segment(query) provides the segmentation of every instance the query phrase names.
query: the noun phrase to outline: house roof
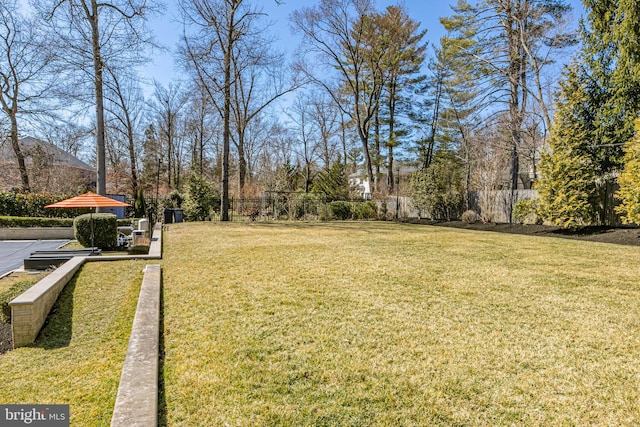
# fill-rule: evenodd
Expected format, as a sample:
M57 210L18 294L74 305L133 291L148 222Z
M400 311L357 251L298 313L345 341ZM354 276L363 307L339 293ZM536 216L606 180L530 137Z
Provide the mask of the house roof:
M51 158L53 165L60 166L69 166L90 171L95 171L95 168L91 166L69 153L48 142L27 136L18 140L25 157L25 163L31 164L33 155L39 150L47 155ZM7 163L16 164L16 157L14 152L8 139L0 144L0 163Z

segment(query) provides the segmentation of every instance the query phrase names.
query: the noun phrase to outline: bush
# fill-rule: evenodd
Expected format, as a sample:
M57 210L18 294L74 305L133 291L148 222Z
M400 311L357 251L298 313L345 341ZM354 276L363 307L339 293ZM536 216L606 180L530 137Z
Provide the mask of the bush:
M19 227L69 227L73 226L73 218L47 218L25 217L20 217L0 216L0 228Z
M355 204L353 211L353 215L355 219L363 220L374 219L378 219L378 214L377 203L373 201L366 201L361 203Z
M529 200L518 200L515 204L513 210L513 217L515 221L522 224L524 223L533 224L542 224L542 218L538 214L538 210L539 208L537 199L531 199Z
M211 184L203 178L195 175L193 175L189 178L188 187L182 206L185 220L190 221L203 221L211 218L211 214L214 210L215 203L219 201Z
M352 218L353 214L353 210L351 202L341 201L334 201L329 204L329 218L337 220L347 220Z
M137 245L130 248L129 247L128 254L131 255L144 255L148 254L149 250L149 246L147 245Z
M86 247L90 247L92 242L91 235L91 231L93 227L93 246L97 247L104 250L112 250L117 248L117 221L115 215L106 213L97 213L95 214L87 214L76 217L74 221L74 231L75 237L82 246Z
M184 195L182 194L177 190L173 190L172 192L168 194L164 201L164 207L167 208L181 208L183 203L185 199Z
M296 199L295 210L295 219L304 219L309 216L316 217L319 215L319 206L321 202L320 197L316 194L312 194L306 193L301 195Z
M444 219L449 220L460 217L463 205L464 183L461 163L449 151L437 154L435 161L427 168L413 173L410 178L409 192L415 206L422 214L426 214L432 219Z
M146 216L147 212L147 205L144 196L142 188L140 188L137 195L136 199L134 203L134 216L140 218L138 217L142 217Z
M471 224L475 223L478 219L478 214L473 210L466 210L461 216L461 221L462 221L468 224Z

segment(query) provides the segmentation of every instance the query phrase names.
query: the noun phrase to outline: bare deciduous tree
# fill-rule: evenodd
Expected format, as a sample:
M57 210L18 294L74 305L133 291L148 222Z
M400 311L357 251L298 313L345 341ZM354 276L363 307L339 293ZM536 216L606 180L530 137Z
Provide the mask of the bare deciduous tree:
M82 73L74 83L86 84L88 80L92 82L93 101L95 106L97 179L97 194L106 195L105 131L104 96L104 75L105 65L112 68L136 66L145 61L143 49L152 43L151 34L146 28L146 18L158 7L159 3L152 3L145 0L48 0L36 4L37 8L46 19L55 36L54 40L58 43L64 52L62 58L68 65L67 71L70 75ZM78 92L78 86L74 86L69 92Z
M153 95L152 108L154 112L158 131L158 139L162 151L161 160L165 162L166 182L168 188L177 188L180 184L182 169L182 157L184 153L182 127L184 124L183 116L188 100L188 94L181 84L170 84L165 86L155 81L155 90Z
M233 81L232 70L232 57L238 41L247 36L251 30L251 24L257 17L257 13L242 0L181 0L179 3L186 26L195 30L192 36L184 35L184 55L187 67L194 70L195 74L212 101L219 99L217 94L222 93L222 102L216 105L223 120L222 168L221 221L229 221L229 170L231 127L231 93Z
M29 177L25 162L25 156L19 144L18 116L22 114L28 114L33 107L33 103L45 95L48 84L44 76L44 70L51 63L53 50L48 47L44 46L42 36L38 31L38 26L33 20L22 15L19 11L16 2L12 0L4 0L0 5L0 106L9 123L9 138L12 149L16 157L21 180L22 190L30 191Z
M126 141L125 150L128 158L125 163L129 165L130 193L133 198L137 198L139 185L139 175L137 161L138 149L141 144L138 137L143 114L144 98L141 89L136 85L135 80L123 72L119 75L116 70L106 67L108 78L105 82L105 93L107 101L105 108L111 121L111 127L115 133Z
M317 55L318 63L312 65L300 62L299 67L310 79L327 90L341 110L347 115L356 127L361 144L368 178L370 183L374 182L371 157L369 148L370 128L378 106L383 82L375 77L367 64L366 50L367 44L366 36L367 24L365 17L372 13L373 8L371 0L321 0L318 6L300 9L294 12L291 17L294 27L302 33L310 52Z

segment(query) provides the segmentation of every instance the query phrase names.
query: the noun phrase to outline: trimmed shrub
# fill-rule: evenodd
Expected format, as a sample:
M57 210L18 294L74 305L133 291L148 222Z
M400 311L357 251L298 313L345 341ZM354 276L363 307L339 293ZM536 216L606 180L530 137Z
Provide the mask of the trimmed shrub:
M353 215L353 211L352 204L346 201L334 201L329 204L329 218L337 220L346 220L351 219Z
M148 254L149 250L149 246L147 245L135 245L137 246L133 246L128 250L128 254L133 255L144 255Z
M69 227L73 226L73 218L47 218L25 217L20 217L0 216L0 228L21 227Z
M90 247L92 242L91 235L91 231L93 226L93 246L97 247L104 250L114 250L117 246L117 221L115 215L106 213L97 213L95 214L87 214L76 217L74 221L74 231L75 237L82 246L86 247Z
M378 213L377 206L376 202L372 201L367 201L355 204L353 211L353 215L355 219L363 220L378 219Z
M468 224L471 224L475 223L478 219L478 214L473 210L466 210L461 216L461 221L462 221Z

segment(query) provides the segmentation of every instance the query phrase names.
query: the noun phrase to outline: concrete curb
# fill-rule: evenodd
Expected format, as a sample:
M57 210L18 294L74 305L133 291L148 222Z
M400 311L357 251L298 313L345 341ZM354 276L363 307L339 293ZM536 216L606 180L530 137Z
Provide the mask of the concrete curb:
M145 427L157 426L158 406L159 329L160 323L161 266L155 263L146 267L125 360L111 423L112 427L136 426Z

